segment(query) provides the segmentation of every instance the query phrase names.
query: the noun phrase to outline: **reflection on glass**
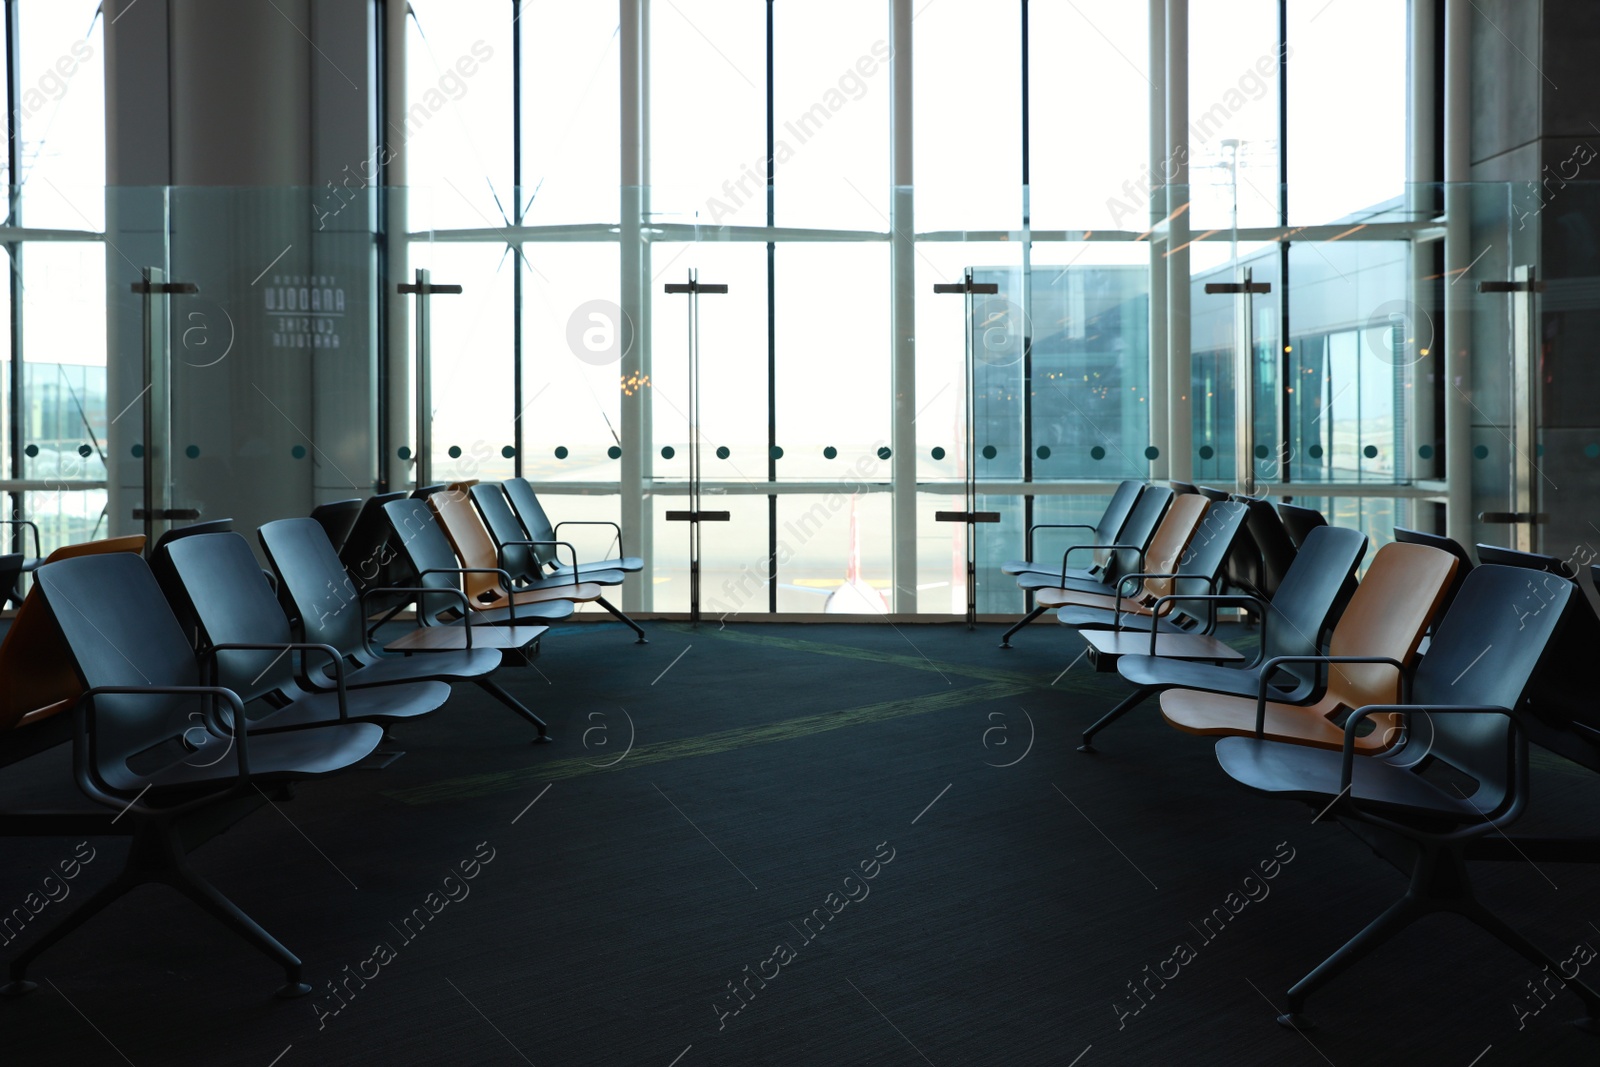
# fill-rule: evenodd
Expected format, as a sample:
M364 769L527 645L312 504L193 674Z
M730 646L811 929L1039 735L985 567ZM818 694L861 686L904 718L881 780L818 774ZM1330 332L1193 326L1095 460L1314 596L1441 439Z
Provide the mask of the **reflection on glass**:
M1035 260L1032 279L1032 309L1033 477L1037 481L1143 478L1149 469L1144 450L1149 442L1149 307L1147 267L1071 265L1061 268Z

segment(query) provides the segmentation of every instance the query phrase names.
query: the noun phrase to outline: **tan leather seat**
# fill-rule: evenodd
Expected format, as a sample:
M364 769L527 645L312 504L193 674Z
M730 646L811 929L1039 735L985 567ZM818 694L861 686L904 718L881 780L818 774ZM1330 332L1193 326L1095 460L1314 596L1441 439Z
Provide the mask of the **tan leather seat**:
M1418 646L1452 583L1458 563L1449 553L1423 545L1392 543L1379 550L1331 635L1328 654L1332 657L1387 657L1411 667L1415 662ZM1378 663L1329 664L1327 686L1320 700L1304 706L1267 701L1262 737L1330 749L1343 749L1344 730L1337 720L1344 713L1367 705L1396 703L1400 697L1399 676L1393 666ZM1256 736L1256 699L1172 688L1161 696L1162 714L1174 728L1202 735ZM1356 752L1367 754L1384 751L1400 740L1403 714L1372 715L1374 730L1356 741Z
M469 601L477 609L502 607L511 602L510 594L497 574L482 572L499 566L496 546L473 504L463 483L429 495L426 500L445 532L464 567L479 570L462 576ZM516 591L514 602L517 606L555 601L587 602L600 599L604 589L598 584L564 582L551 588Z

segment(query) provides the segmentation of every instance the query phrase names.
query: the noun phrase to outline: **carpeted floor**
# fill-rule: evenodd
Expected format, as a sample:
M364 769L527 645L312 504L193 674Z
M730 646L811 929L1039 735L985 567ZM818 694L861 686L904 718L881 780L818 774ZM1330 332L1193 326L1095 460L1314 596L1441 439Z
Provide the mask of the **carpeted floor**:
M406 755L391 766L300 787L295 800L257 812L195 854L194 865L306 960L312 997L275 1001L276 970L183 899L162 888L141 889L39 960L37 993L0 1004L0 1063L21 1064L440 1065L733 1065L1458 1064L1595 1063L1600 1041L1568 1025L1580 1002L1563 992L1540 1010L1527 985L1539 972L1462 921L1426 919L1310 1003L1318 1031L1300 1036L1273 1023L1284 989L1402 892L1404 880L1346 831L1305 808L1248 795L1221 775L1208 742L1167 729L1151 704L1101 736L1099 756L1075 753L1078 731L1125 692L1116 676L1092 673L1072 632L1041 622L1001 652L996 627L831 625L654 625L641 648L617 625L566 626L551 633L537 667L502 671L503 682L549 720L556 744L531 746L529 728L475 687L461 685L444 711L395 733ZM1600 939L1600 868L1507 862L1474 866L1483 895L1509 921L1559 956ZM1537 802L1519 830L1592 834L1600 823L1600 778L1545 756L1536 765ZM0 914L19 905L78 842L4 839ZM0 801L43 797L66 772L63 751L0 773ZM125 844L102 838L69 889L84 895L114 872ZM72 896L43 912L41 922L70 910Z

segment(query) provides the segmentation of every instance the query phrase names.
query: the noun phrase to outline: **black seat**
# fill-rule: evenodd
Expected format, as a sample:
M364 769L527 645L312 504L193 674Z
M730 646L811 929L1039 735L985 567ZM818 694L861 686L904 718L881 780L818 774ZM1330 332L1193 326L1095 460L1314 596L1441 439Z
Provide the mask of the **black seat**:
M1114 544L1144 488L1144 482L1128 479L1119 483L1098 520L1095 524L1070 523L1042 523L1029 526L1026 543L1026 559L1002 563L1002 574L1015 575L1036 571L1044 573L1060 572L1050 561L1037 559L1035 551L1035 532L1042 529L1077 530L1089 530L1091 542L1097 544ZM1105 562L1106 556L1096 552L1096 561L1089 569L1096 569Z
M495 483L477 483L467 490L496 547L498 566L509 574L512 580L536 588L550 588L575 574L580 580L601 585L618 585L626 572L622 566L628 560L616 559L609 561L616 567L605 568L578 560L572 543L558 541L553 528L548 538L535 536L526 530L512 508L503 485ZM541 548L554 553L559 546L568 547L574 562L555 573L545 569L539 555ZM639 643L647 643L644 630L639 624L606 598L602 597L596 602L636 633Z
M177 541L190 537L232 531L232 518L222 518L169 529L161 534L147 555L153 573L182 629L192 646L197 644L198 623L182 592L180 584L172 570L165 548Z
M1197 491L1208 499L1213 502L1218 502L1231 499L1232 495L1229 491L1205 486L1197 486Z
M1577 572L1574 566L1557 557L1543 554L1479 543L1474 547L1482 564L1492 564L1537 571L1570 579L1576 578Z
M1223 566L1234 542L1240 535L1247 514L1244 505L1234 500L1211 504L1182 556L1173 587L1174 592L1218 593ZM1057 609L1058 622L1076 629L1118 629L1148 632L1153 623L1159 632L1210 632L1214 627L1215 611L1195 610L1190 601L1175 602L1173 610L1162 615L1122 613L1102 608L1070 605Z
M418 607L418 620L423 625L465 625L465 620L460 608L462 566L431 508L422 500L402 499L385 503L383 511L417 586L441 594L420 598L432 602ZM472 610L472 621L500 625L514 625L536 622L558 621L570 617L576 609L571 600L551 600L537 603Z
M1218 742L1216 752L1224 772L1253 791L1297 800L1363 827L1362 836L1409 843L1411 884L1404 896L1289 990L1281 1023L1298 1028L1309 1026L1302 1014L1307 997L1419 918L1437 911L1452 911L1480 926L1535 964L1560 973L1588 1009L1590 1027L1600 1025L1600 997L1486 908L1475 896L1465 864L1472 839L1499 834L1523 812L1529 793L1527 716L1531 683L1570 614L1584 610L1571 584L1556 586L1545 610L1522 620L1506 609L1528 581L1518 570L1490 564L1471 571L1448 614L1439 623L1430 650L1416 669L1405 704L1359 708L1347 719L1342 753L1252 737L1229 737ZM1364 721L1373 714L1407 711L1403 740L1383 753L1356 758L1355 742ZM1492 647L1492 662L1480 663Z
M471 681L538 728L538 741L548 741L547 724L489 677L502 663L501 651L488 648L431 651L415 656L386 656L372 647L367 630L368 595L394 591L414 600L417 588L377 588L358 595L320 525L310 518L291 518L268 523L259 529L258 538L279 580L279 589L293 601L305 641L334 646L354 668L347 673L346 683L350 688L424 681ZM321 688L333 679L326 670L312 674L312 680Z
M516 582L534 580L544 577L539 560L535 553L537 547L556 547L553 543L547 546L535 545L513 510L502 487L494 483L479 483L470 488L469 493L498 549L499 565Z
M185 538L162 549L199 624L207 660L215 672L211 682L234 690L246 704L253 729L294 727L350 719L387 725L424 715L442 706L450 695L449 686L438 680L374 689L308 691L298 683L293 658L284 653L297 649L308 666L297 674L345 666L338 651L327 645L294 642L288 623L245 538L233 532ZM345 589L337 591L342 598L332 610L359 613L359 601Z
M310 517L318 522L324 529L336 552L341 551L365 504L359 497L319 504L310 512Z
M1247 526L1249 536L1255 543L1261 555L1261 571L1253 591L1264 598L1270 599L1295 559L1296 548L1275 508L1263 498L1243 498L1250 510Z
M410 493L410 498L422 500L435 493L443 491L446 487L446 483L436 483L415 487Z
M389 501L407 498L404 490L374 495L365 499L353 525L339 550L340 561L359 592L383 586L402 586L408 584L410 578L396 548L390 542L392 529L381 507ZM286 610L292 610L286 596L283 600ZM392 606L395 598L391 598L387 606Z
M1107 593L1115 589L1117 576L1133 573L1142 566L1144 549L1148 546L1175 496L1170 489L1151 486L1142 492L1114 541L1096 545L1076 545L1069 547L1063 555L1062 565L1046 572L1030 572L1017 576L1018 585L1025 590L1041 588L1064 588L1082 591ZM1095 552L1095 563L1084 567L1068 567L1074 553L1097 550L1106 549L1103 562L1100 552Z
M42 552L42 542L38 524L30 520L19 518L0 518L0 525L12 527L11 547L22 551L15 553L21 556L20 573L31 573L43 564L45 556ZM5 587L7 600L21 604L21 593L15 577ZM33 545L33 556L28 556L25 551L25 542L21 532L25 529L31 532Z
M1169 481L1169 486L1178 494L1200 494L1200 488L1192 483L1181 481Z
M1523 580L1514 597L1509 598L1503 609L1523 624L1547 611L1563 591L1572 590L1580 609L1572 612L1554 639L1553 650L1534 679L1531 712L1522 722L1533 742L1600 772L1600 705L1595 702L1593 683L1587 672L1573 667L1586 662L1600 646L1600 617L1587 606L1588 597L1579 585L1573 563L1552 556L1481 544L1476 547L1484 565L1508 566L1520 572Z
M585 581L591 572L616 571L634 573L643 570L643 558L625 555L620 525L606 520L566 520L552 524L539 502L531 484L523 477L504 480L502 487L521 524L531 539L541 543L534 550L546 575L571 577L572 567L560 563L553 545L559 539L561 527L572 525L610 526L615 532L618 557L581 564L581 571Z
M1324 632L1336 622L1346 598L1345 591L1367 548L1367 536L1355 530L1324 526L1313 531L1270 602L1250 594L1176 594L1174 598L1207 604L1209 610L1224 604L1252 604L1261 615L1260 647L1256 659L1246 665L1232 667L1147 656L1122 656L1117 663L1118 674L1135 686L1135 691L1083 732L1080 752L1095 752L1093 736L1151 696L1174 687L1254 697L1259 690L1262 667L1276 657L1317 655L1320 651ZM1275 701L1294 702L1310 698L1319 680L1314 665L1292 664L1280 668L1271 679Z
M1151 486L1143 489L1116 538L1110 541L1071 546L1064 554L1062 566L1050 572L1025 572L1017 576L1017 585L1025 591L1054 588L1109 595L1115 592L1121 577L1143 570L1143 552L1150 542L1174 496L1170 489ZM1003 634L999 647L1009 648L1010 637L1051 608L1035 605L1023 618ZM1096 553L1089 566L1068 567L1071 556L1079 551Z
M163 882L178 890L284 968L286 979L279 996L299 996L311 990L301 979L301 961L186 863L188 833L198 820L240 800L256 804L261 788L329 775L351 767L377 748L383 731L370 723L335 723L320 729L253 734L246 730L242 701L232 690L201 685L196 661L146 562L132 553L109 553L49 563L37 572L38 589L66 643L85 692L75 708L74 764L79 788L95 802L113 808L136 825L126 865L117 877L11 962L9 993L27 992L26 968L38 955L133 888L148 882ZM182 741L197 734L217 740L198 749Z
M1311 530L1328 524L1326 517L1317 509L1281 502L1278 506L1279 515L1286 532L1296 549L1300 547Z
M19 581L27 559L24 553L0 554L0 609L10 602L20 606L22 595L19 588Z
M165 546L183 538L207 534L232 531L232 518L220 518L191 524L179 527L173 527L162 533L148 552L149 558L155 558Z

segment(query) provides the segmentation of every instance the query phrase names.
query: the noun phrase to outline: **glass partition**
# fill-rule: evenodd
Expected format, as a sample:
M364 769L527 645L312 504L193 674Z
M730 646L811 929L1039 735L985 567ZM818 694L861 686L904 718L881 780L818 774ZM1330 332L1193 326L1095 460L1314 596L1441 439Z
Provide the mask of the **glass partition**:
M664 519L689 493L688 300L663 290L691 270L730 291L700 299L703 506L732 512L732 522L706 528L705 609L744 612L904 611L945 616L964 606L965 526L934 515L962 508L970 472L980 508L1001 518L976 528L980 611L1012 615L1026 602L998 565L1023 555L1032 523L1091 522L1119 479L1167 477L1241 492L1243 456L1260 495L1309 505L1383 543L1397 524L1442 529L1452 476L1471 480L1470 538L1582 556L1595 537L1584 509L1600 453L1584 353L1599 263L1574 236L1600 214L1598 187L1573 182L1541 200L1513 184L1417 188L1366 211L1314 226L1252 226L1199 232L1170 224L1189 187L1161 189L1153 225L1137 231L1043 231L1027 242L918 230L909 277L894 266L895 233L870 230L827 242L777 229L646 227L640 237L646 273L626 272L624 232L601 224L450 229L425 216L429 196L410 197L403 263L464 291L429 297L434 481L530 477L565 516L615 520L631 499L649 501L650 527L624 534L626 552L644 555L652 609L687 608L687 529ZM18 242L22 303L4 306L19 327L21 375L6 374L4 414L19 444L14 509L40 525L45 547L143 527L145 297L133 290L147 265L180 287L153 309L158 359L166 359L170 523L230 515L242 528L376 488L387 465L379 447L386 404L410 401L379 386L383 375L416 376L424 350L414 333L415 295L380 290L374 198L357 198L335 225L305 234L319 190L108 189L113 232L44 233ZM913 314L914 407L897 409L889 301L900 293ZM1173 283L1187 281L1187 368L1171 340ZM1448 206L1464 214L1468 257L1447 270ZM933 293L967 273L997 292L975 296L970 320L960 297ZM912 466L915 523L897 517L894 471ZM1452 327L1468 337L1452 381L1441 371ZM897 418L912 423L914 452L894 454ZM1543 256L1541 286L1518 288L1519 270ZM610 553L611 534L585 529L585 553ZM251 236L217 237L242 215L262 222ZM405 326L379 346L379 321ZM631 488L622 470L631 461L644 473ZM970 397L963 359L971 345L974 375ZM1236 291L1245 268L1257 292ZM911 552L910 580L894 560ZM413 435L386 445L402 456Z

